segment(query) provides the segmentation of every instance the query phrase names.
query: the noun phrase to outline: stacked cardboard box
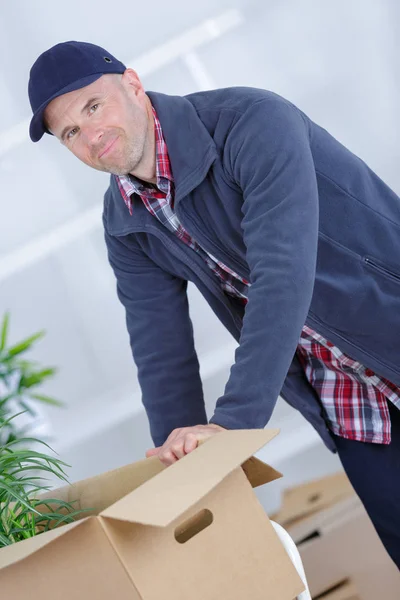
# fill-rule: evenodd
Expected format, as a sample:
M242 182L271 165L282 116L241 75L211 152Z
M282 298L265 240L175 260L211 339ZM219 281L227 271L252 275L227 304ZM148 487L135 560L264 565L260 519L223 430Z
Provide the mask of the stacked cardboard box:
M322 594L315 597L314 596L314 600L362 600L357 590L355 585L350 581L346 580L331 588Z
M344 473L338 474L287 490L284 495L281 510L271 518L284 526L296 543L301 555L311 594L314 600L386 600L400 600L400 573L387 554L366 512Z
M213 437L189 455L166 469L156 458L145 460L53 492L49 496L67 500L77 500L77 508L96 508L86 518L4 548L0 550L0 597L36 600L111 600L226 600L292 600L305 588L252 489L282 476L272 468L253 457L254 453L270 441L278 432L273 430L223 432Z

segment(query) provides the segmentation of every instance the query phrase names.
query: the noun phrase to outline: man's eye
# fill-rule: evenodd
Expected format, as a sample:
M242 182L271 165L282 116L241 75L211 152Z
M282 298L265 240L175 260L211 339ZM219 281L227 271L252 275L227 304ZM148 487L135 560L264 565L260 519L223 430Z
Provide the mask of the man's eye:
M75 134L77 130L75 127L74 129L70 130L67 135L67 139L71 139Z
M93 105L90 108L90 112L92 112L96 111L99 105L98 103Z

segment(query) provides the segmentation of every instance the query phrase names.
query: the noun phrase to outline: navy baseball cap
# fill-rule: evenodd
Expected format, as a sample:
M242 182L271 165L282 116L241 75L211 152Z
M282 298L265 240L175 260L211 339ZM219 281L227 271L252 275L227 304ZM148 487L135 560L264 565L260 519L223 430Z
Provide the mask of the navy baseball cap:
M124 73L126 66L104 49L96 45L86 42L68 41L56 45L41 54L31 68L28 89L29 98L33 114L29 128L30 137L33 142L39 141L45 132L50 133L46 128L43 121L43 114L48 104L54 99L59 96L86 86L92 83L103 75L109 73Z

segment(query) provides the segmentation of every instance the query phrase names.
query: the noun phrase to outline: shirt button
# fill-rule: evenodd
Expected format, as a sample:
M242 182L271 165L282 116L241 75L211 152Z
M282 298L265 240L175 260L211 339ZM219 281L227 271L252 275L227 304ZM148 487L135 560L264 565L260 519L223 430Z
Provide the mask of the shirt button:
M365 375L368 377L373 377L375 374L371 369L367 368L365 370Z

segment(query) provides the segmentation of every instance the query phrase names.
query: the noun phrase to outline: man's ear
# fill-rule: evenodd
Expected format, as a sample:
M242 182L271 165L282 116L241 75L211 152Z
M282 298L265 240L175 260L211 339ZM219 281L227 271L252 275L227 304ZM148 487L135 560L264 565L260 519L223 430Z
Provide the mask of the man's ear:
M122 75L121 81L123 85L129 87L127 88L133 89L136 93L139 91L143 91L143 86L138 75L135 70L131 68L127 68Z
M48 113L47 110L47 106L46 108L43 115L43 122L44 126L50 133L56 137L53 131L52 132L48 124L47 117Z

